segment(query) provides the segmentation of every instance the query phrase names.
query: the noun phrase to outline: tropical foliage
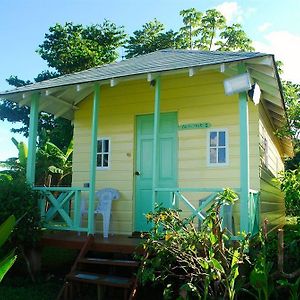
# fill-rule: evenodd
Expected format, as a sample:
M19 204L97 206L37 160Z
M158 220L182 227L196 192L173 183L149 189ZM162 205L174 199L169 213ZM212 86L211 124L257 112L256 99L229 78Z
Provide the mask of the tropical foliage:
M6 170L2 172L0 173L9 175L15 178L16 177L25 177L27 160L27 156L28 152L27 145L23 142L19 142L14 138L11 139L18 151L18 157L15 157L9 158L5 161L0 162L0 166Z
M37 171L36 178L36 185L58 186L65 185L69 186L71 184L72 166L73 141L71 141L66 151L63 151L54 144L48 141L44 146L39 148L37 154L37 160L36 167Z
M285 199L286 211L287 215L295 217L298 217L300 222L300 166L296 169L292 170L288 170L284 172L282 172L277 180L279 182L281 189L284 193L285 195Z
M134 31L132 36L130 36L125 46L126 52L126 58L130 58L138 55L145 54L156 51L157 50L169 48L180 48L180 40L177 33L172 30L165 31L165 25L156 19L146 23L142 26L142 29Z
M153 224L148 237L143 244L146 255L141 257L142 266L138 275L142 285L149 281L164 286L164 299L178 299L179 295L183 299L207 299L223 297L226 299L234 299L238 288L237 279L240 273L240 266L244 263L247 258L245 250L248 246L248 242L246 237L235 243L235 245L228 243L228 237L225 230L222 229L220 216L220 209L222 205L232 205L237 199L237 195L229 189L225 189L224 192L219 194L215 202L207 212L207 216L198 231L194 224L194 217L190 218L181 218L178 210L159 208L153 213L146 214L147 220Z
M41 226L40 215L38 205L38 194L33 191L31 187L27 185L23 177L18 177L13 179L8 178L4 179L5 178L0 179L0 223L6 220L9 216L13 215L19 220L11 237L12 243L16 246L21 244L26 247L35 245L39 239Z
M118 54L117 49L123 44L125 37L124 28L113 23L107 20L105 20L102 24L98 24L89 26L77 25L71 22L64 24L66 25L56 24L49 28L49 33L46 33L44 42L38 46L37 52L43 59L47 61L49 67L55 68L60 75L70 73L87 69L95 66L113 62L118 58Z
M241 25L236 23L231 25L227 25L225 17L215 9L210 9L205 12L198 11L194 8L179 11L182 18L183 25L178 31L170 30L166 30L164 24L155 19L143 25L142 29L134 31L125 45L126 53L126 57L128 58L166 48L181 49L215 50L226 51L253 51L252 42L243 29Z
M16 221L14 216L12 215L7 218L0 226L0 250L2 249L1 248L9 237L15 225ZM0 256L0 282L1 282L4 276L8 271L14 263L16 259L15 250L11 250L5 257Z

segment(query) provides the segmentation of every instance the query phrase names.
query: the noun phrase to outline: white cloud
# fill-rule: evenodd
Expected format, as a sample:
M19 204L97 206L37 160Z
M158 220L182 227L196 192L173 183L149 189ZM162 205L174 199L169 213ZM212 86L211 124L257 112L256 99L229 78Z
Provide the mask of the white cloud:
M224 2L216 7L216 9L224 15L228 23L234 22L232 21L234 20L240 22L241 22L242 18L242 10L240 6L239 6L237 2Z
M286 80L290 80L296 83L300 83L300 61L299 57L300 49L300 35L293 34L287 31L274 31L264 36L264 42L253 41L254 46L257 51L274 54L276 60L282 61L284 65L283 68L284 73L282 77Z
M270 22L266 22L262 24L258 27L258 30L261 32L263 32L270 28L272 25Z
M216 6L216 9L224 15L228 24L237 23L242 23L244 19L252 15L256 10L255 8L251 7L246 8L242 8L237 2L233 1L229 2L226 1Z

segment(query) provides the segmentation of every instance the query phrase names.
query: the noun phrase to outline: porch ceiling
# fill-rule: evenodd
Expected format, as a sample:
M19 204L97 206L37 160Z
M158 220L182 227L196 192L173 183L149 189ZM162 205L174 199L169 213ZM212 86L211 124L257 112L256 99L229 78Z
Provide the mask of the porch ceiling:
M72 120L74 114L74 110L78 109L77 104L93 92L93 84L97 82L114 86L118 81L133 80L144 78L149 80L157 74L164 75L183 72L191 76L195 70L199 71L203 70L212 69L219 70L230 76L237 73L237 64L241 62L245 64L253 82L258 84L262 92L261 99L275 130L279 128L285 123L286 115L281 86L276 67L273 55L255 52L228 52L208 51L186 50L161 50L155 52L130 59L98 67L33 84L0 93L0 99L4 99L16 102L21 106L26 105L30 105L31 95L36 92L40 93L40 111L44 111L53 114L57 117L62 117ZM288 155L292 155L291 141L285 138L283 141L284 152Z

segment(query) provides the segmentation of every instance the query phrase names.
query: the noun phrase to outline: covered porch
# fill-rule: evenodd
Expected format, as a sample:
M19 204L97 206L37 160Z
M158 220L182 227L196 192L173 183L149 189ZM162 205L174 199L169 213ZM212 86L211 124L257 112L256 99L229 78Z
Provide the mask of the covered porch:
M96 185L96 177L97 141L99 126L99 112L100 100L105 101L101 96L101 86L95 83L93 95L92 118L91 126L92 130L89 169L89 181L84 186L62 187L34 187L41 193L40 208L41 215L44 221L45 228L52 230L83 232L90 234L95 234L102 226L95 228L95 216L94 209L97 204L97 199L95 199ZM158 164L159 160L159 139L161 108L161 76L156 76L149 81L154 85L153 114L154 122L152 155L153 161L151 189L152 193L151 200L153 208L156 203L161 203L163 194L163 201L167 207L175 209L181 209L187 211L189 215L194 215L200 224L204 216L203 211L212 204L218 193L222 192L222 188L216 186L196 187L169 185L162 187L159 182L158 176L159 170ZM224 221L224 225L231 230L233 236L240 231L250 232L253 234L257 232L259 227L259 192L250 189L249 162L249 138L244 138L249 136L248 109L247 97L245 93L240 93L239 98L239 108L241 124L239 129L244 133L240 135L240 145L242 145L240 151L240 178L241 186L237 187L235 186L231 187L239 196L239 204L240 214L236 224L233 223L233 213L232 209L222 209L221 213ZM81 213L82 202L88 199L88 213L86 222L82 222L83 215ZM28 181L35 177L28 172ZM190 199L195 197L199 199L197 204ZM186 212L184 216L188 216Z

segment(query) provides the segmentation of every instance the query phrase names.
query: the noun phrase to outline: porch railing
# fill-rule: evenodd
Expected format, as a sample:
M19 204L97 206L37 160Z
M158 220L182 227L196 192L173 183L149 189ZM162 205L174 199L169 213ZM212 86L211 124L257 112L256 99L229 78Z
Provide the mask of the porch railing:
M201 223L205 217L204 210L214 201L218 193L224 190L220 188L156 188L155 191L156 193L161 192L169 192L172 200L172 208L179 208L179 202L183 203L190 211L192 216L196 216ZM255 235L259 230L260 223L259 214L259 192L254 190L250 190L248 199L249 219L249 224L248 228L251 235ZM235 232L240 230L235 230L235 225L233 219L233 215L232 206L223 205L220 211L220 215L222 219L222 226L227 228L234 236ZM204 197L201 200L200 198L198 208L193 204L182 194L186 192L195 193L209 193L209 195ZM239 195L240 189L234 188L233 190Z
M48 229L57 230L65 230L87 232L89 228L85 227L82 227L81 223L81 192L88 192L90 188L72 187L34 187L34 191L35 190L40 192L40 197L39 204L41 217L43 222L43 226Z
M89 188L75 187L34 187L34 190L40 191L40 201L39 203L40 211L43 222L45 228L55 230L68 230L82 232L87 232L88 228L82 226L81 217L81 206L82 192L89 192ZM179 208L180 203L186 206L191 213L191 216L196 216L201 223L205 217L205 210L215 199L218 193L224 191L220 188L156 188L154 192L166 192L170 193L171 205L172 208ZM248 205L249 217L249 232L253 235L259 231L260 222L259 205L259 192L251 189L249 192ZM220 214L223 220L223 226L227 228L230 232L235 233L234 226L232 222L232 207L228 206L223 206L221 209ZM202 198L198 205L195 206L183 193L205 193L206 196ZM239 189L233 189L238 193L239 193Z

